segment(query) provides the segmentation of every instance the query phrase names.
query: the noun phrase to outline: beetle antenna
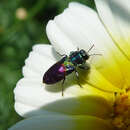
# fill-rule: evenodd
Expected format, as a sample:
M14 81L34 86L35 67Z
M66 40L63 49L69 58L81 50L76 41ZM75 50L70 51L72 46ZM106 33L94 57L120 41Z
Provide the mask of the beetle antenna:
M87 53L91 51L90 50L94 47L94 43L89 49L87 52Z
M102 56L102 54L90 54L89 56L97 55Z

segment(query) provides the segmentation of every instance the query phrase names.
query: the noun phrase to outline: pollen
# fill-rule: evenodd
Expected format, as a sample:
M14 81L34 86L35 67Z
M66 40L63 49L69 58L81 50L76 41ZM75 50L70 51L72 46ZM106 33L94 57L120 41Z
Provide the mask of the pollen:
M127 90L123 93L117 94L115 96L115 102L113 107L114 109L113 108L113 113L112 124L119 130L128 130L128 129L130 126L130 89L125 89Z

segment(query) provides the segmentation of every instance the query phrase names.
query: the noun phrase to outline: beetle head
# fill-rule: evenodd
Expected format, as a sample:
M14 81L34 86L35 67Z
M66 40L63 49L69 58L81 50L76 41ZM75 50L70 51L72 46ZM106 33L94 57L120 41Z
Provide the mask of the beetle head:
M81 49L79 52L83 58L84 59L86 60L89 59L89 56L85 50Z

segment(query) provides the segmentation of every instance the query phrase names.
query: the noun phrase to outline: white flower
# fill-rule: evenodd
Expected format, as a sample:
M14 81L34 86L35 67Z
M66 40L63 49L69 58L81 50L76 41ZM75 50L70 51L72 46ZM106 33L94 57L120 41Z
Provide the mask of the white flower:
M35 45L29 55L25 62L25 66L23 68L23 78L18 82L14 91L15 95L15 108L16 112L27 119L20 122L11 128L10 130L42 130L40 129L53 130L110 130L114 129L114 126L127 130L126 125L128 125L125 119L130 119L126 115L124 120L124 107L129 109L125 111L130 112L129 107L130 95L129 91L130 81L129 79L130 75L130 64L129 60L130 56L130 19L129 15L130 11L129 7L130 3L128 0L123 1L115 0L95 0L98 12L98 14L93 10L85 6L78 3L70 3L68 8L64 12L48 22L47 29L47 35L52 45ZM90 72L80 72L80 82L84 88L80 88L74 78L75 75L70 75L65 82L64 96L61 96L61 82L54 85L48 86L42 83L42 78L47 69L60 59L56 51L62 54L68 54L72 51L78 50L77 48L88 50L94 43L94 49L90 52L102 54L102 56L96 56L88 61L91 66ZM122 111L117 113L118 105ZM116 102L116 108L112 106ZM114 114L115 118L111 117L111 114ZM117 96L114 95L116 91ZM125 100L121 100L125 97ZM124 104L121 106L118 104Z

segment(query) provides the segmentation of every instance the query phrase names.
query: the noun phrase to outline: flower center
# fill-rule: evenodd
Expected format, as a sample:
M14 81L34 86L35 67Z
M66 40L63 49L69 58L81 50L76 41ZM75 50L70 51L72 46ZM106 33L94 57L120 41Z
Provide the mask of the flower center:
M128 130L130 127L130 87L128 90L127 88L125 92L120 94L116 94L116 98L115 103L113 107L114 107L114 114L112 120L112 124L120 130Z

